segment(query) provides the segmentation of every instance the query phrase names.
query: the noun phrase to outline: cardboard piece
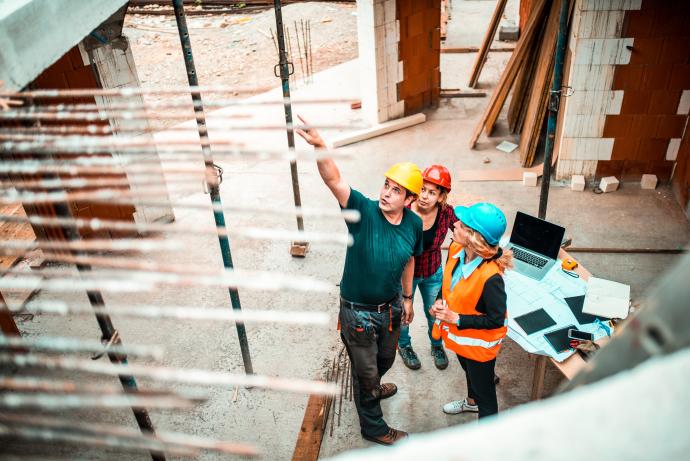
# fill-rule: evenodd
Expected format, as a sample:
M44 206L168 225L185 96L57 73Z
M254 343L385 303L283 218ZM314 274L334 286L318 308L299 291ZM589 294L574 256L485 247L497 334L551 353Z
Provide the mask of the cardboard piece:
M630 286L620 283L595 277L590 277L587 284L587 292L584 303L583 309L583 313L606 317L623 319L628 316L630 300Z

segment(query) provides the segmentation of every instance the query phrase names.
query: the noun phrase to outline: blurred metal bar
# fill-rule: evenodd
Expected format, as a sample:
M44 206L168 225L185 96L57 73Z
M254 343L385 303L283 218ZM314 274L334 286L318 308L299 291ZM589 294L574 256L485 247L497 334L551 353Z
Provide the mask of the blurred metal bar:
M124 317L159 319L170 319L212 321L232 321L246 323L272 323L292 325L327 325L331 319L327 312L313 311L294 311L286 309L266 310L243 310L239 311L223 309L224 306L215 308L205 308L194 306L151 306L147 305L127 306L120 306L110 305L102 312ZM85 306L76 306L57 301L37 304L32 302L25 305L8 309L13 312L25 312L65 315L69 314L84 315L94 313Z
M68 353L86 352L100 354L108 352L115 354L126 355L132 355L142 357L149 357L159 360L163 358L163 349L158 346L128 346L126 347L121 344L114 344L107 346L101 342L64 337L49 337L27 338L0 336L0 350L6 350L16 348L24 349L34 351ZM103 314L108 314L104 310Z
M107 409L139 407L168 409L183 408L191 408L195 402L175 396L143 396L135 394L105 395L83 394L78 393L60 394L2 392L0 396L0 410L36 409L46 411L70 410L90 408Z
M255 387L295 393L327 395L336 395L337 387L333 383L276 377L252 374L236 374L197 369L164 367L147 365L105 363L68 357L51 357L35 354L12 354L0 353L0 363L14 364L19 367L40 367L55 370L70 370L112 376L118 376L124 373L128 373L165 382L174 382L198 385Z
M143 435L131 429L119 426L88 422L80 422L59 418L47 417L0 414L0 433L12 434L45 441L60 440L58 441L87 443L98 446L155 451L163 450L184 456L193 456L198 454L200 450L209 450L225 453L246 456L258 456L258 451L251 445L221 441L172 432L161 432L155 435Z

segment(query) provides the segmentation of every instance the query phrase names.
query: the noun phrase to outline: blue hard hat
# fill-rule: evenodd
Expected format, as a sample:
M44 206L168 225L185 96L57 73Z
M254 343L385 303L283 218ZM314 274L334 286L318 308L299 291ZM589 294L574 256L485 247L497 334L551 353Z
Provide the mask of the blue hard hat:
M507 226L507 222L504 214L499 208L492 204L488 203L478 203L469 207L459 206L454 208L455 215L462 223L478 232L482 235L489 245L494 246L498 244Z

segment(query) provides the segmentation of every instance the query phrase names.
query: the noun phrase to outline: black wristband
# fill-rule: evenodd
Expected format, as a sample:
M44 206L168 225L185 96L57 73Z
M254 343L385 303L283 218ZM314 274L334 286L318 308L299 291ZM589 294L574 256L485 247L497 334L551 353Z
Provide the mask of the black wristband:
M413 295L404 295L403 293L402 298L406 299L411 300L413 299Z

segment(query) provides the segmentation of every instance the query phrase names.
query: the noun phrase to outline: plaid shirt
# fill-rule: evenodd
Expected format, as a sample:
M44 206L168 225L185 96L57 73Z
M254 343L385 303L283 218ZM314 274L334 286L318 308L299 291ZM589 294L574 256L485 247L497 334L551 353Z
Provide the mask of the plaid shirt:
M420 255L415 257L415 261L414 278L426 278L431 276L438 270L442 260L441 247L446 237L448 230L452 230L454 223L459 220L455 215L452 206L448 205L439 210L436 223L437 226L433 241L430 247L425 249Z

